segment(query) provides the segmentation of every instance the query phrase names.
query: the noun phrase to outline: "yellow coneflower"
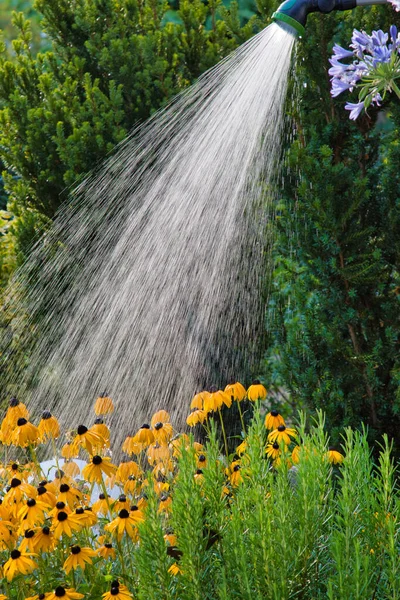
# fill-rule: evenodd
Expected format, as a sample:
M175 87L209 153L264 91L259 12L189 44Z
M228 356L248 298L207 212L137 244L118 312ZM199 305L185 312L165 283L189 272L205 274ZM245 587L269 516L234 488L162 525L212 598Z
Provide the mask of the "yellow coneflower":
M334 448L329 448L328 452L327 453L327 458L330 463L335 464L339 464L343 462L344 460L344 455L342 454Z
M6 471L9 475L10 480L15 477L19 478L21 480L27 480L30 475L29 469L25 468L27 466L16 461L8 464L5 468Z
M77 434L73 441L75 443L87 450L90 455L93 455L93 446L97 448L104 445L104 441L102 437L96 433L90 430L84 425L80 425L77 429Z
M28 574L38 567L37 563L31 558L31 554L21 552L17 549L13 549L10 554L10 557L4 565L3 569L3 573L7 580L10 582L16 575L21 574L27 575Z
M154 490L157 495L160 495L165 492L168 492L170 488L169 483L165 481L155 481L154 484Z
M70 459L77 458L79 455L79 445L76 439L73 441L69 441L62 447L61 452L61 456L66 459Z
M89 431L93 432L101 437L103 441L103 445L98 447L99 451L103 447L110 448L110 431L108 427L101 418L97 418L92 426Z
M9 404L5 418L10 424L13 429L18 419L22 417L28 420L29 418L29 413L25 405L16 398L14 397L10 399Z
M35 553L34 543L35 531L30 529L26 529L24 533L24 536L18 548L19 551L31 554Z
M71 478L75 478L76 477L80 474L80 470L79 466L76 462L72 461L69 461L64 463L63 468L64 471L66 476Z
M7 488L7 491L3 499L4 506L8 506L12 509L12 513L16 517L18 512L20 508L19 504L23 498L35 497L37 494L36 488L29 484L24 482L17 478L13 478Z
M137 521L127 509L123 509L119 511L119 512L117 517L112 521L106 525L104 529L117 537L118 541L120 541L125 533L132 539L135 541L138 539Z
M60 433L60 427L57 419L48 411L44 411L42 414L42 418L38 426L39 431L42 442L48 439L55 439L59 437Z
M207 414L204 410L198 409L196 410L195 410L187 417L186 421L188 425L188 426L193 427L198 424L202 424L207 418Z
M217 390L211 393L209 397L204 400L204 411L207 413L216 411L222 408L223 405L225 405L229 408L231 406L232 402L231 396L227 393L221 390Z
M160 462L158 462L153 469L153 473L154 477L164 477L166 476L174 471L175 465L171 458L167 460Z
M130 506L130 502L127 498L125 494L121 494L118 498L118 499L113 502L112 506L112 510L118 513L119 512L124 509L128 510Z
M144 448L143 444L139 443L135 441L135 437L128 436L125 440L122 446L122 451L129 455L139 455L142 451Z
M298 464L300 461L301 446L297 445L293 448L292 455L292 460L293 464Z
M41 593L33 596L31 596L27 598L24 599L26 600L45 600L48 598L48 594L42 593ZM0 600L1 600L2 596L0 594Z
M206 455L202 453L203 454L198 455L197 460L197 467L201 469L205 468L207 465L207 460Z
M160 500L158 509L158 513L162 513L163 512L167 514L171 513L172 507L172 500L171 496L168 495L170 494L163 494L160 496Z
M274 430L276 429L280 426L285 424L284 420L282 416L277 410L272 410L266 415L265 420L265 425L266 429L270 430Z
M56 540L53 534L48 526L43 527L38 529L33 540L34 550L36 553L41 552L48 553L52 551L56 545Z
M81 523L75 514L68 514L65 510L61 510L53 519L52 524L52 528L54 535L56 539L60 539L64 533L67 537L72 537L74 531L79 531L82 527Z
M164 535L164 539L169 546L176 547L177 545L177 538L175 534L171 533L168 533Z
M117 469L117 466L111 463L111 459L108 457L102 457L98 455L92 456L91 462L86 465L82 470L82 475L84 479L91 483L101 483L103 480L103 474L110 476L116 473Z
M243 440L243 442L237 446L236 450L236 454L239 456L241 456L246 452L248 447L248 443L247 440Z
M167 422L163 423L162 421L157 421L152 426L153 428L154 440L160 444L167 445L173 436L173 428L171 424Z
M77 507L74 513L73 513L77 520L78 520L82 527L91 527L97 523L97 515L93 512L91 507Z
M44 486L40 485L37 489L37 497L40 502L51 508L54 508L56 504L57 500L56 501L56 496L51 492Z
M123 462L119 464L116 474L116 481L123 483L132 475L139 478L142 472L139 466L136 462L132 461L126 461L128 462Z
M181 569L177 563L173 563L168 570L168 571L171 575L176 576L183 573Z
M58 516L57 515L62 511L69 513L67 514L72 514L72 510L65 502L61 501L57 501L53 509L49 512L49 517L53 518Z
M79 567L84 571L87 565L88 564L92 565L92 558L96 556L96 551L88 547L81 548L81 547L77 545L73 545L70 549L70 555L64 563L63 568L67 575L71 570L75 570Z
M25 447L37 444L40 440L40 436L39 429L25 418L21 416L17 421L17 425L11 435L11 441L13 445L20 447Z
M247 392L247 396L248 400L255 402L255 401L260 400L265 400L267 396L267 391L265 387L261 384L260 380L257 379L252 382L252 385L248 388Z
M95 514L97 514L105 516L108 514L109 510L109 506L110 500L106 497L104 493L100 493L99 496L98 500L92 505L92 509Z
M268 441L272 443L276 441L280 445L282 441L287 445L291 444L292 438L296 438L296 430L292 428L288 428L284 425L280 425L278 428L271 432L268 436Z
M276 442L270 443L272 444L267 444L265 451L266 455L273 460L277 459L280 455L281 451L279 443L275 441Z
M107 542L98 549L97 550L97 554L103 558L106 559L111 558L109 559L115 560L116 556L116 552L111 543Z
M146 447L154 442L154 432L150 429L150 425L146 423L142 425L142 426L133 438L134 442L142 445L142 449Z
M140 482L134 475L130 475L124 485L123 490L125 495L126 494L134 494L134 493L139 491L141 486Z
M110 397L106 394L102 394L104 395L98 397L95 403L94 410L95 414L98 415L103 415L112 413L114 410L114 406L113 402Z
M112 582L110 591L103 594L102 596L103 600L129 600L133 597L126 586L118 583L118 581Z
M230 395L232 399L238 402L239 402L243 401L246 397L247 393L245 388L244 387L240 382L235 382L237 383L230 384L226 386L224 391Z
M57 496L57 502L63 502L72 508L74 508L81 500L82 496L82 492L77 489L72 487L66 483L62 483L59 487L59 492Z
M62 598L65 600L80 600L84 598L84 594L79 593L73 588L65 588L59 585L55 590L47 595L46 600L57 600L58 598Z
M204 479L204 475L202 469L197 469L194 475L195 482L201 485L203 483Z
M14 525L10 522L12 521L4 520L0 520L0 539L7 542L7 544L10 539L10 535L13 530L14 530Z
M20 521L20 530L23 531L27 529L31 529L37 525L41 525L45 519L45 514L50 506L40 501L33 498L29 498L26 503L20 508L18 512L17 517Z
M42 480L39 482L39 486L41 487L45 487L47 491L48 491L54 495L58 492L58 488L56 483L55 482L55 481Z
M239 461L233 461L226 470L226 472L229 477L230 482L232 486L232 487L236 487L241 483L243 479L242 478L241 471L240 473L241 466Z
M190 409L194 409L203 410L204 405L204 401L209 395L210 397L210 392L206 391L204 391L195 395L192 400L190 405Z

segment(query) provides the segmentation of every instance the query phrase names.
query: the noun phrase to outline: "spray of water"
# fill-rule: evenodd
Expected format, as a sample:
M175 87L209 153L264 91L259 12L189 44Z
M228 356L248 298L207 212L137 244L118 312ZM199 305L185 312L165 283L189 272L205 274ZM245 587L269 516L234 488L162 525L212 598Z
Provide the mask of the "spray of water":
M112 429L122 436L133 433L158 407L166 408L178 422L187 411L187 402L198 388L238 379L257 350L257 328L263 325L260 292L265 250L265 232L272 209L272 179L280 149L280 136L293 36L273 23L210 71L171 104L138 129L117 150L111 158L79 186L68 206L59 215L53 229L34 250L28 262L19 272L10 293L9 307L16 309L15 331L22 338L26 333L31 343L28 367L14 376L14 393L27 401L33 411L53 410L67 428L88 422L93 399L103 391L112 396L117 405Z

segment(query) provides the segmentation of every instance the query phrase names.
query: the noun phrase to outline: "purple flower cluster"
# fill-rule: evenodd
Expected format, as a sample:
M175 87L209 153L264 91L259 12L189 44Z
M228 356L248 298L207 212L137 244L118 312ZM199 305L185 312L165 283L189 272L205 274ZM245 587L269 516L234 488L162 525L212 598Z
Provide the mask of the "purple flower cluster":
M334 98L345 91L353 91L360 83L363 78L371 75L379 64L390 63L392 56L400 54L400 37L394 24L390 29L390 42L389 35L380 30L374 31L369 35L363 31L353 30L351 50L347 50L336 44L333 49L333 55L330 61L331 67L329 71L332 85L331 94ZM380 106L382 98L378 91L369 97L367 106L365 98L356 103L346 102L345 109L350 111L350 119L355 120L366 107L371 104ZM348 64L342 63L341 60L350 58L354 60ZM396 0L399 4L400 0Z

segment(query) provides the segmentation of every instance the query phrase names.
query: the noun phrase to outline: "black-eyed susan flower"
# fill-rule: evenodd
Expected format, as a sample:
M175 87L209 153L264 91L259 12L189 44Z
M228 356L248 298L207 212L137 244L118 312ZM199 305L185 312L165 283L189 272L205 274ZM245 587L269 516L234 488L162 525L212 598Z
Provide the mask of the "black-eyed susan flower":
M202 424L207 418L207 414L204 410L198 409L196 410L195 410L187 417L186 421L189 427L193 427L197 425L198 424Z
M56 501L56 496L52 493L44 486L39 486L37 489L37 498L39 502L47 506L47 507L54 508L56 504L57 500Z
M16 517L20 508L21 501L30 497L34 498L37 494L36 488L28 483L24 482L17 478L13 478L8 486L7 491L3 499L4 505L12 508L12 514Z
M42 418L38 426L39 431L40 435L42 441L53 438L53 439L57 439L60 434L60 427L57 419L48 411L44 411L42 414Z
M91 507L83 507L81 506L76 508L74 514L77 519L80 523L82 527L91 527L97 523L97 515L93 512Z
M197 467L201 469L205 468L207 464L207 460L206 455L202 453L203 454L198 455L197 460Z
M239 402L243 401L246 397L247 393L245 388L244 387L240 382L235 382L237 383L230 384L226 386L224 391L229 394L234 401Z
M301 446L297 445L293 448L292 452L292 456L291 456L293 464L297 464L300 462Z
M110 501L108 497L103 493L102 492L99 496L98 500L92 505L92 509L95 514L102 515L104 516L108 514Z
M44 593L41 593L37 594L33 595L35 596L31 596L27 598L24 599L26 600L46 600L46 599L48 596L49 595ZM0 600L1 600L1 596L0 595Z
M201 485L202 484L204 480L204 476L203 471L202 469L197 469L194 475L195 482Z
M31 529L37 525L41 525L45 519L45 514L49 508L48 505L34 498L29 498L21 507L18 512L17 517L20 522L20 530L23 531L27 529Z
M95 414L98 415L104 415L112 413L114 410L114 405L112 400L107 394L103 394L103 395L98 397L95 403L94 410Z
M21 480L27 480L30 474L28 469L25 464L20 464L17 460L8 464L5 468L10 480L15 477Z
M21 552L29 553L30 554L35 553L34 544L35 531L30 529L26 529L24 533L24 536L18 548Z
M204 401L204 410L206 413L213 412L217 411L221 409L224 404L229 408L231 406L232 402L231 396L227 393L221 390L216 390L209 395Z
M174 439L170 442L170 446L172 450L173 457L176 458L180 457L182 449L183 448L189 449L190 445L190 440L188 435L186 434L180 434L179 436Z
M118 513L119 512L124 509L128 510L130 506L130 502L127 498L125 494L121 494L116 501L113 502L112 506L112 510Z
M163 512L167 514L171 513L172 507L172 499L170 495L165 493L162 493L160 497L159 505L158 509L158 513L162 513Z
M143 444L139 443L136 441L134 436L128 436L122 445L122 451L129 455L139 455L142 451L144 448Z
M266 415L265 420L265 425L266 429L270 430L274 430L276 429L280 426L285 424L284 420L282 416L277 410L272 410Z
M82 496L82 492L76 488L72 487L66 483L62 483L59 487L59 492L57 496L57 502L63 502L72 508L74 508L81 500Z
M168 570L168 574L169 573L173 576L178 576L176 575L182 574L182 570L177 563L173 563Z
M239 461L233 461L229 466L226 471L227 474L232 487L237 487L242 481L241 466Z
M133 516L131 512L126 509L119 510L119 512L117 517L112 521L106 525L104 529L117 537L118 541L120 541L125 533L133 540L136 541L138 537L137 521Z
M63 469L67 477L73 478L77 477L80 473L80 468L78 464L76 462L72 461L64 462Z
M65 600L80 600L84 598L84 594L79 593L73 588L65 588L59 585L55 590L47 595L46 600L57 600L58 598L62 598Z
M37 529L35 536L33 540L34 549L35 553L44 552L42 553L47 553L51 552L54 548L56 544L56 540L53 533L48 526L45 526Z
M285 445L289 445L291 443L292 439L296 437L296 430L292 428L288 428L284 425L280 425L278 428L271 432L268 436L268 441L272 443L276 441L280 445L282 441Z
M138 478L142 472L138 464L134 461L126 461L128 462L123 462L119 464L116 474L116 481L123 483L129 478L129 476L133 475Z
M115 560L116 556L116 552L113 546L110 542L107 542L98 548L96 552L100 556L104 559L108 559Z
M343 462L344 458L343 454L342 454L334 448L329 448L328 452L327 453L327 458L330 463L335 464L339 464Z
M236 453L238 456L242 456L247 450L248 446L248 443L246 439L238 445L236 449Z
M92 426L90 430L101 437L103 441L103 445L99 447L99 451L103 447L110 448L110 431L108 427L101 418L97 418Z
M275 442L266 445L265 454L270 458L273 460L277 459L280 455L281 451L279 443L275 441Z
M88 564L92 564L92 558L96 556L96 551L88 547L81 547L77 545L73 545L70 549L70 555L64 563L63 568L67 575L71 570L76 570L78 567L84 570Z
M150 429L150 425L146 423L142 425L138 432L135 435L133 439L135 443L141 444L143 449L155 442L154 441L154 432Z
M76 515L72 514L68 514L65 510L61 510L52 520L52 530L56 539L60 539L63 534L71 538L74 532L78 531L83 527L79 519Z
M4 565L3 570L4 575L8 581L12 581L12 580L16 575L21 574L27 575L37 568L37 563L31 558L32 554L24 553L17 549L11 551L9 558Z
M87 450L90 455L93 455L93 447L99 448L104 445L104 441L102 437L96 433L90 430L84 425L80 425L77 429L77 434L73 441L73 442Z
M165 445L169 443L173 436L173 428L170 422L154 421L154 415L151 422L153 428L154 440L160 444ZM159 412L165 412L164 410ZM156 413L156 415L160 413Z
M190 409L194 409L203 410L204 405L204 401L209 395L210 397L210 392L206 391L204 391L195 395L192 400L190 405Z
M108 457L102 457L98 455L92 456L91 462L86 465L82 470L82 477L91 483L101 483L103 480L103 475L110 476L115 474L117 470L117 466L111 463L111 459Z
M32 446L36 444L40 441L40 436L39 429L25 418L21 417L17 420L17 424L11 435L11 441L13 445L21 447L25 447Z
M121 584L115 585L115 582L113 582L110 591L103 594L102 596L103 600L129 600L133 597L129 591L127 587Z
M123 490L125 495L126 494L133 494L139 491L140 491L141 484L140 483L134 475L130 475L124 485Z
M247 396L248 400L255 402L255 401L260 400L265 400L267 396L267 391L265 387L261 384L260 380L257 379L252 382L252 385L248 388L247 392Z
M79 455L79 447L80 447L77 440L73 440L75 441L69 441L62 447L61 452L61 456L66 459L70 459L77 458Z

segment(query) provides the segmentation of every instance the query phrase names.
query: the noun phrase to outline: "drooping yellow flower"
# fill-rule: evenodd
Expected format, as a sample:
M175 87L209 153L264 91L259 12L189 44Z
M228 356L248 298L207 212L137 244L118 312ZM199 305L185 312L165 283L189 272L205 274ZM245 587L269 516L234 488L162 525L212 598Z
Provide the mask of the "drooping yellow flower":
M75 570L79 567L84 571L87 565L88 564L92 565L92 558L96 556L96 551L88 547L81 547L77 545L73 545L70 549L70 555L64 563L63 568L67 575L71 570Z
M84 594L79 593L73 588L65 588L59 585L54 591L50 593L46 596L46 600L58 600L58 598L62 598L65 600L80 600L84 598Z
M293 448L292 455L292 460L293 464L297 464L300 462L301 446L297 445Z
M184 448L188 449L190 446L190 440L187 434L181 434L169 443L172 450L173 457L178 458L181 454L182 448Z
M199 393L194 396L191 402L190 407L193 411L193 409L203 410L204 404L204 400L208 397L210 396L210 392L206 391L204 391Z
M146 447L154 442L154 434L147 423L142 425L142 426L139 430L135 435L133 439L134 443L142 444L142 448Z
M110 446L110 431L108 427L104 422L102 418L97 418L93 426L89 430L100 436L102 440L102 445L98 447L95 447L98 452L104 447L109 448Z
M77 458L79 455L79 447L80 447L78 442L76 439L73 441L69 441L62 447L61 452L61 456L66 459L70 459Z
M328 452L327 453L327 458L330 463L335 464L339 464L343 462L344 460L344 456L338 451L334 448L329 448Z
M268 441L272 443L276 441L280 445L282 441L285 445L289 445L291 443L292 439L296 437L296 430L292 428L288 428L284 425L280 425L278 428L271 432L268 436Z
M246 439L238 445L236 449L236 453L238 456L242 456L247 450L248 446L248 443Z
M274 430L276 429L280 426L285 424L284 420L282 416L277 410L272 410L266 415L265 420L265 425L266 429L270 430Z
M241 473L241 468L240 461L233 461L226 470L226 474L228 475L232 487L236 487L241 483L243 479Z
M243 385L239 382L235 382L237 383L230 384L226 386L224 391L230 395L232 400L239 402L243 401L246 397L247 392Z
M118 513L122 510L124 509L129 510L130 505L130 501L127 498L125 494L121 494L116 501L114 501L112 505L112 509L113 511Z
M9 582L18 574L22 574L26 575L30 573L39 566L37 564L31 557L32 555L27 553L23 553L16 549L11 551L10 557L4 565L3 570L4 575Z
M79 466L76 462L72 461L64 462L63 469L67 477L75 478L76 477L80 474L80 470Z
M257 378L248 389L247 392L247 397L249 401L265 400L267 396L267 391L266 389Z
M28 483L23 482L17 478L13 478L10 483L8 490L3 498L3 502L5 506L11 507L11 513L16 517L20 508L20 504L23 500L30 497L34 498L37 494L37 489Z
M187 424L191 427L193 427L198 424L202 424L207 418L207 413L203 410L198 409L194 411L188 416L186 420Z
M34 544L35 531L30 529L24 531L24 536L18 548L21 552L30 553L30 554L35 553Z
M28 421L24 417L20 417L17 421L17 425L11 435L11 441L13 445L21 447L25 447L37 444L40 440L40 433L38 428Z
M102 394L104 395L98 397L95 403L94 410L95 414L98 415L104 415L112 413L114 410L114 406L113 402L110 397L106 394Z
M42 418L39 423L38 427L40 434L41 440L45 441L48 439L57 439L60 434L60 427L57 419L48 411L44 411L42 414Z
M59 487L59 493L57 496L57 502L63 502L72 508L73 508L80 503L82 496L82 492L76 488L72 487L66 483L62 483Z
M96 433L90 430L84 425L80 425L77 429L77 434L73 441L75 443L87 450L90 455L93 455L93 446L97 448L104 446L104 441L102 437Z
M110 558L111 560L115 560L116 556L116 552L111 543L107 542L98 549L97 550L97 554L103 558L106 559Z
M45 519L45 514L48 509L48 505L34 498L29 498L25 504L19 509L17 516L20 522L20 531L33 528L37 525L41 525Z
M138 537L137 521L127 509L122 509L114 520L107 524L104 529L117 537L118 541L120 541L125 533L133 540L136 541Z
M207 465L207 459L205 454L200 454L197 458L197 467L200 469L202 469L206 467Z
M132 475L138 478L142 473L140 468L138 464L134 461L129 461L125 462L121 462L118 467L116 474L116 481L123 483Z
M168 514L171 512L172 508L172 499L170 495L168 494L163 494L160 496L160 500L158 509L158 513L164 513Z
M36 553L40 552L47 553L51 552L54 548L56 544L56 540L53 533L47 525L43 527L38 529L33 540L34 550Z
M56 497L52 492L48 490L46 486L42 485L38 485L40 486L37 489L37 497L40 502L51 508L54 508L57 502Z
M211 393L204 401L204 409L205 413L214 412L221 409L224 404L229 408L231 406L232 402L231 396L228 393L221 390L217 390Z
M82 527L91 527L97 523L97 516L95 512L93 512L91 507L84 507L86 508L80 506L75 509L74 515Z
M106 497L104 493L100 493L99 496L98 500L93 504L92 509L95 514L103 515L104 516L108 514L109 510L109 506L110 500Z
M111 463L111 459L108 457L102 457L98 455L92 456L91 462L86 465L82 470L82 477L91 483L101 483L103 480L103 474L110 476L116 473L117 469L117 466Z
M122 451L129 455L137 455L141 453L144 448L143 444L139 443L136 441L134 436L128 436L125 440L122 446Z
M148 461L151 466L159 462L164 462L170 460L170 452L168 446L164 445L160 445L157 441L157 443L152 445L148 447L146 455Z
M173 563L168 570L168 571L171 575L176 576L183 573L181 569L177 563Z
M170 422L164 422L159 421L154 424L153 428L154 440L160 444L165 445L169 443L173 436L173 428Z

